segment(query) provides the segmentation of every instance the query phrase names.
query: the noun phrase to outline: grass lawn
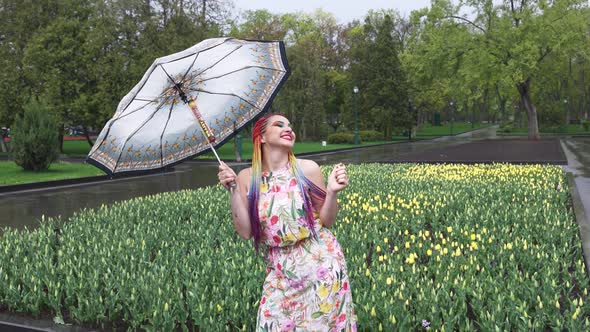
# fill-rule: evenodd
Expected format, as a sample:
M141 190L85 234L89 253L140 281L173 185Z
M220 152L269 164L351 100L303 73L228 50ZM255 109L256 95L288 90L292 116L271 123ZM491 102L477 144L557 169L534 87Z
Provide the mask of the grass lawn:
M571 125L547 128L540 127L540 134L585 134L590 135L590 131L584 130L583 126L579 124L569 124ZM513 134L528 134L528 128L511 128L509 132L504 132L498 131L498 134L512 135Z
M420 126L416 133L415 140L426 139L430 139L436 137L450 135L451 133L451 127L450 123L446 123L439 126L434 126L428 123L427 123ZM470 123L454 122L452 130L452 134L455 135L481 128L488 126L485 124L477 123L473 124L473 127ZM394 136L393 140L407 140L407 136L397 135L399 136Z
M321 142L297 142L294 151L295 154L309 152L325 151L344 148L354 147L354 144L330 144L325 147L322 147ZM64 141L64 154L71 156L87 156L91 148L86 140L73 140L71 141ZM233 140L230 140L217 150L217 151L221 159L235 159L234 148L234 144ZM251 156L252 152L252 144L248 136L248 139L242 139L242 156ZM361 145L368 145L384 143L386 142L370 142L364 143ZM214 158L213 154L210 155L206 154L203 158Z
M328 144L324 148L320 142L297 142L294 147L293 152L296 154L314 152L320 152L355 147L355 144ZM235 155L234 151L235 145L233 140L230 140L218 149L216 151L221 159L235 159ZM246 141L242 139L242 159L250 159L252 154L253 145L249 139ZM196 158L198 159L210 159L215 158L212 153L208 153ZM372 142L362 143L361 146L366 146L385 143L388 143L384 141L379 142Z
M63 146L63 153L70 156L87 156L91 148L91 147L86 140L65 140Z
M430 124L423 124L417 132L417 137L424 136L443 136L451 134L451 123L447 123L440 126L434 126ZM487 126L486 124L476 123L472 124L470 123L454 122L452 128L452 134L455 135L469 131Z
M325 147L321 146L321 142L297 142L294 151L295 154L326 151L354 147L356 146L352 144L329 144ZM86 140L65 140L63 146L64 154L69 156L78 157L85 157L89 152L91 147ZM429 124L422 125L417 132L415 139L417 140L439 136L449 135L451 132L450 122L439 126L433 126ZM217 151L221 159L235 159L234 146L234 141L230 140L220 148ZM483 124L474 124L473 129L470 123L463 123L457 122L453 124L453 134L457 134L483 127ZM252 145L249 137L243 137L242 142L242 158L249 159L252 153ZM398 135L393 137L392 141L397 142L407 140L407 136ZM197 158L202 159L210 159L214 158L213 153L208 153ZM381 142L367 142L360 144L364 146L376 144L386 143L386 140Z
M0 161L0 185L6 185L26 183L45 181L66 179L83 177L101 175L105 173L92 165L84 164L59 162L51 165L48 170L38 172L24 171L22 168L11 161Z

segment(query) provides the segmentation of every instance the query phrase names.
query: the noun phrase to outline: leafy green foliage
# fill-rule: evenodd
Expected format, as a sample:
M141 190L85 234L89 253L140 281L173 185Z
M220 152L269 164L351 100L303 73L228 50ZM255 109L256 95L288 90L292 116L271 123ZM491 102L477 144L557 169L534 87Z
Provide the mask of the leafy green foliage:
M362 142L373 142L382 141L384 140L384 136L381 132L373 130L362 130L364 131L359 131L359 137Z
M104 175L105 173L94 166L88 164L59 162L51 164L50 168L44 171L32 172L26 171L24 170L13 162L4 161L0 161L0 186L5 185L27 183L67 179Z
M545 105L538 102L540 97L535 93L535 84L545 76L552 77L550 84L543 89L559 95L563 92L555 89L555 70L572 58L587 59L588 29L589 31L587 3L579 0L541 1L503 1L497 4L486 0L476 0L461 3L454 7L450 1L435 1L431 9L414 13L412 20L421 28L415 30L411 53L407 57L407 67L412 69L412 75L417 75L416 88L421 81L431 84L441 79L448 79L452 85L447 98L455 101L457 105L465 103L488 108L490 95L495 92L500 111L505 114L507 98L511 98L514 105L519 105L527 112L530 138L538 138L538 112L545 112L545 106L537 110L536 105ZM470 6L473 10L473 17L461 16L462 6Z
M352 62L351 71L353 80L359 89L359 104L361 123L366 123L363 127L383 132L385 137L391 137L395 131L403 128L407 129L410 125L410 115L408 111L408 94L405 74L402 70L399 55L401 45L393 38L393 32L395 27L393 19L389 14L376 15L366 17L361 35L357 36L358 40L351 51Z
M27 170L38 171L47 169L52 162L56 160L59 154L59 145L58 134L60 126L53 115L50 112L47 106L35 99L31 99L25 106L25 110L22 116L18 117L15 121L11 134L14 141L13 146L14 159L16 164Z
M327 142L330 144L354 144L354 134L348 133L334 133L327 136ZM360 140L360 134L359 136L359 142Z

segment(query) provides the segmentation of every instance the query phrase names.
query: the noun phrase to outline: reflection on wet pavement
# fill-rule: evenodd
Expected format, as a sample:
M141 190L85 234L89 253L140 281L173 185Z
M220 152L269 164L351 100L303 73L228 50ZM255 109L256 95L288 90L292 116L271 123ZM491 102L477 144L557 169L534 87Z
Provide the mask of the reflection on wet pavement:
M67 217L84 208L95 208L115 202L132 198L165 192L197 188L217 184L217 164L213 162L187 162L177 166L174 172L165 173L141 177L105 181L93 184L88 184L0 195L0 227L7 226L18 228L35 228L42 215ZM450 137L443 137L431 140L405 143L392 144L346 151L325 153L302 158L313 159L320 164L330 164L339 162L350 163L366 163L386 159L393 155L399 155L465 143L475 140L496 138L496 126ZM581 149L585 151L586 165L590 165L590 160L588 145L590 141L581 141ZM235 172L250 165L246 164L234 165Z
M586 216L590 217L590 138L572 138L562 139L562 147L568 158L568 165L565 169L573 174L583 206L584 206Z
M305 158L314 160L320 164L330 164L339 162L348 163L364 163L377 162L388 159L392 156L396 156L438 148L461 144L476 140L496 138L496 127L492 127L454 136L447 136L435 139L408 143L392 144L370 147L348 151L330 152L310 156Z

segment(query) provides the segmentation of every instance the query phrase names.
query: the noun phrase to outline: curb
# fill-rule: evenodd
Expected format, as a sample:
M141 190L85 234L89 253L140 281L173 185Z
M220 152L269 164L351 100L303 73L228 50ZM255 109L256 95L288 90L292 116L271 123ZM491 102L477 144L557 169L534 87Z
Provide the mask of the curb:
M174 168L170 169L162 169L155 171L149 171L138 173L124 175L114 176L103 175L68 179L46 181L7 185L0 185L0 195L17 192L32 190L46 189L56 187L72 186L95 183L99 183L111 180L119 180L142 177L162 174L174 172Z
M572 198L573 207L575 218L579 228L580 236L582 244L582 248L586 269L589 276L590 274L590 220L588 220L588 216L586 216L584 208L575 180L574 176L571 172L567 172L568 183L570 187L570 194Z
M590 133L573 134L559 133L546 133L542 134L541 139L545 138L546 137L555 137L564 138L573 137L577 138L582 137L590 137ZM522 137L526 137L529 135L526 133L509 133L497 132L496 135L500 137L501 136L511 136Z
M468 165L483 164L500 164L504 163L508 164L525 165L535 165L539 164L546 165L567 165L567 160L547 160L531 161L515 160L504 160L500 161L496 160L433 160L422 160L418 161L414 159L409 159L407 160L384 160L374 161L377 163L397 164L404 163L429 164L464 164Z
M96 183L112 180L117 180L141 177L152 175L156 175L176 171L172 168L170 169L161 169L137 173L137 172L112 176L106 175L93 176L68 179L45 181L8 185L0 185L0 196L6 194L32 190L39 190L57 187L71 186ZM304 153L298 154L295 156L310 156L320 154L344 151L392 144L407 143L405 142L390 142L379 144L347 148L318 152ZM212 164L217 164L216 159L192 159L184 162L185 163ZM228 164L239 164L250 163L251 159L244 159L240 162L230 159L221 159ZM73 158L70 158L69 162L73 162Z
M90 332L99 331L96 329L88 328L75 325L59 325L48 319L38 318L26 318L25 322L16 315L12 315L5 313L0 313L0 331L29 332Z

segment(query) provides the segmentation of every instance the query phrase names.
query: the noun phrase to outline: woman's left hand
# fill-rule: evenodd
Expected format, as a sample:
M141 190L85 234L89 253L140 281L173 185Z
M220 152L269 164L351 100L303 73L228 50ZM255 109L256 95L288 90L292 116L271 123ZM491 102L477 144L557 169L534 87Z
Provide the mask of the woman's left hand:
M349 179L346 171L346 167L341 163L335 166L328 178L327 190L335 193L339 192L347 187L349 183Z

